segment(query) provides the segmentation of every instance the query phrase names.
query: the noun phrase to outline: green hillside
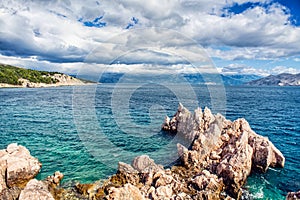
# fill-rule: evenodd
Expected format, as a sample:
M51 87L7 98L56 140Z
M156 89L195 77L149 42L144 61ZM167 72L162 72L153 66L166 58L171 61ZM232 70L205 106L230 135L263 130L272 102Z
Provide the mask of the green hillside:
M52 72L40 71L28 69L21 68L9 65L1 64L0 65L0 83L4 83L16 85L21 85L21 84L18 80L21 78L29 80L30 82L37 83L44 83L49 84L56 83L59 81L58 80L51 78L49 75L57 74L59 72Z

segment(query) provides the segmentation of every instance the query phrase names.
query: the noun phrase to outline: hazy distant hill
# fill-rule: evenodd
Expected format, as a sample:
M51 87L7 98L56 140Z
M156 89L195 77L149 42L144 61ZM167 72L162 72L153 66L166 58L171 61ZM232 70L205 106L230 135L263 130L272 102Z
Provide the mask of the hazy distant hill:
M140 82L149 82L153 81L159 83L154 80L159 80L160 83L164 82L173 83L179 83L183 81L187 81L188 83L195 84L205 85L206 84L218 85L222 84L227 85L242 85L250 81L256 80L261 78L261 76L253 75L230 75L208 74L175 74L171 75L165 74L150 76L152 75L136 75L132 74L116 73L109 72L101 74L101 77L94 77L87 75L86 76L82 75L79 77L86 79L95 81L96 80L100 80L97 82L104 83L116 83L122 80L123 81L129 83L134 83L135 81Z
M247 85L258 85L277 86L300 86L300 72L299 74L295 74L281 73L283 74L276 75L272 75L256 80L247 83Z
M188 81L189 82L195 84L199 84L212 83L210 84L216 83L216 78L220 78L220 76L222 80L224 85L242 85L248 82L261 78L261 76L244 74L238 75L227 75L209 74L203 74L205 75L197 74L185 74L184 76ZM204 80L205 77L205 82Z

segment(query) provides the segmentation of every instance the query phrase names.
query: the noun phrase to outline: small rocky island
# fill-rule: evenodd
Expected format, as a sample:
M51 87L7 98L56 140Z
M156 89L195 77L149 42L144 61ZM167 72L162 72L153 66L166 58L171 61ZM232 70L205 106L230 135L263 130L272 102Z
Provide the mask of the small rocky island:
M12 143L4 150L0 150L0 199L7 200L17 199L22 200L33 200L38 199L51 200L78 199L95 200L99 199L116 200L144 200L148 199L157 200L165 199L178 200L200 199L211 200L220 199L224 200L239 199L247 199L248 193L242 188L251 171L266 172L269 167L284 167L285 159L281 152L276 148L268 138L256 134L250 127L245 119L238 119L232 122L219 114L213 115L207 107L203 111L199 107L193 114L180 104L177 112L172 118L166 117L165 121L162 126L163 130L178 134L191 141L190 146L186 147L180 144L177 145L179 158L177 163L167 169L159 165L146 155L137 156L130 164L119 162L117 172L108 179L89 184L77 184L69 188L59 187L60 181L64 176L59 172L57 172L41 181L34 179L41 168L41 164L36 158L32 157L26 148ZM290 193L288 199L297 199L298 193Z

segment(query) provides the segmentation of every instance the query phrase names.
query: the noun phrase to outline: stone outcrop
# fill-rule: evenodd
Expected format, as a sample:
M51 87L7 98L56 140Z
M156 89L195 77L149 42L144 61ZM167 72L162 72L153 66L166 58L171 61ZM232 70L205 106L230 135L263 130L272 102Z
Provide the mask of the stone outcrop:
M29 181L24 189L24 190L21 191L19 198L19 200L30 200L37 199L50 200L54 200L54 198L48 189L48 185L45 182L36 180L37 179L33 179Z
M286 200L299 200L300 198L300 191L296 192L289 192L286 197Z
M138 188L128 183L122 187L118 188L112 187L109 189L108 194L106 198L109 199L114 199L139 200L143 200L145 199Z
M166 120L162 126L163 130L175 132L182 135L192 143L188 150L184 145L177 144L178 152L181 157L182 164L189 169L195 167L207 169L212 173L223 179L225 186L225 190L231 197L239 199L242 193L241 188L252 170L257 170L265 173L269 167L284 167L285 158L282 154L272 143L268 138L256 134L250 127L248 123L245 119L238 119L232 122L226 119L221 114L213 115L207 107L203 111L199 108L195 110L193 114L186 109L181 103L178 110L171 120Z
M142 155L135 158L131 164L119 162L117 173L106 180L88 184L77 184L70 188L61 188L60 184L63 174L56 172L41 182L33 178L39 172L41 165L36 158L32 157L26 148L15 144L9 145L6 150L0 151L0 198L9 200L18 199L47 199L63 200L67 199L120 200L126 199L139 200L149 199L154 200L168 199L175 200L214 200L219 199L223 200L242 199L247 192L241 190L247 178L253 170L260 172L266 172L269 167L284 167L285 158L269 139L255 133L245 119L238 119L232 122L219 114L213 115L207 107L203 110L198 107L193 114L180 104L176 113L170 120L167 116L161 129L174 133L179 134L188 141L188 145L177 144L179 159L175 165L166 169L162 166L157 164L148 155ZM287 199L295 199L299 197L299 193L289 193Z
M48 83L36 82L32 82L27 79L21 78L18 79L19 85L16 85L4 83L0 83L0 88L32 88L51 87L67 86L84 85L88 85L93 83L86 83L86 82L81 80L65 74L61 74L57 73L58 74L49 75L51 74L45 75L42 76L48 78L49 77L54 80L55 80L55 83Z
M163 166L155 164L154 160L150 159L149 156L145 155L143 155L135 158L132 163L132 167L139 172L144 173L152 173L157 172L163 170Z
M36 199L53 200L56 192L56 187L58 187L61 180L62 180L63 176L60 172L56 172L45 180L41 181L34 179L35 177L40 171L42 164L34 157L30 154L29 150L22 146L15 143L11 143L5 150L0 150L0 199L7 200L31 200Z
M223 199L241 199L246 193L241 189L252 170L264 172L270 167L283 167L285 159L279 150L266 138L255 133L250 127L248 123L245 119L238 119L232 122L219 114L213 115L207 107L203 110L198 107L193 114L180 104L177 112L172 118L166 117L162 127L163 130L179 134L191 143L187 146L177 144L178 153L180 157L179 163L169 169L165 169L147 156L143 155L135 158L131 165L120 162L118 168L118 172L100 186L93 197L97 199L105 198L110 199L147 199L157 200L166 199L178 200L195 199L204 199L208 200Z
M9 145L8 146L5 153L7 154L1 158L6 160L7 165L6 172L6 183L9 188L16 186L22 188L24 187L26 183L38 174L41 168L41 163L35 158L31 156L29 151L24 147L23 146L19 146L15 143Z
M39 172L41 168L41 163L35 158L31 156L29 151L24 147L15 143L8 145L6 149L0 151L0 195L1 199L13 199L17 197L21 189L22 189L26 186L27 182L34 178Z
M55 187L59 186L61 181L62 180L64 176L61 172L57 171L52 175L47 177L45 181L47 182L47 184L52 186Z

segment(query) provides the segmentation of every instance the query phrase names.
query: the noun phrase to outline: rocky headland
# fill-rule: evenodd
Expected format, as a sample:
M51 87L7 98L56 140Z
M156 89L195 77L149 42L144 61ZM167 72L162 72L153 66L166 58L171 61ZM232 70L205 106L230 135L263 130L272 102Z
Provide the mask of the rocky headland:
M272 143L268 138L256 134L250 127L245 119L238 119L232 122L219 114L213 115L208 108L202 109L198 108L192 113L180 104L176 113L172 118L166 117L165 121L162 126L163 130L182 135L186 140L190 141L190 147L177 144L179 159L173 166L166 168L157 164L147 155L137 156L130 164L119 162L117 172L106 180L102 180L89 184L76 184L71 187L63 188L59 184L63 176L60 172L56 172L44 180L38 180L34 179L41 167L41 163L36 158L32 157L26 148L13 143L4 150L0 151L0 199L17 199L21 200L28 199L54 199L58 200L69 199L85 199L144 200L148 199L157 200L168 199L177 200L200 199L211 200L220 199L224 200L237 199L248 199L249 193L242 188L251 171L265 172L271 167L284 167L285 158L282 154ZM291 193L289 199L297 198L298 193Z
M91 84L92 82L79 79L62 73L56 72L38 71L40 70L27 69L19 67L3 64L0 63L0 88L7 87L11 88L18 87L26 87L30 88L43 87L52 87L65 86L80 85Z
M22 88L31 88L50 87L68 86L79 85L83 85L90 84L92 83L88 83L76 78L69 76L69 75L57 73L58 74L52 74L44 75L45 78L50 78L55 81L52 83L32 82L30 80L22 78L19 78L18 81L19 84L14 84L0 83L0 88L15 88L13 87Z

